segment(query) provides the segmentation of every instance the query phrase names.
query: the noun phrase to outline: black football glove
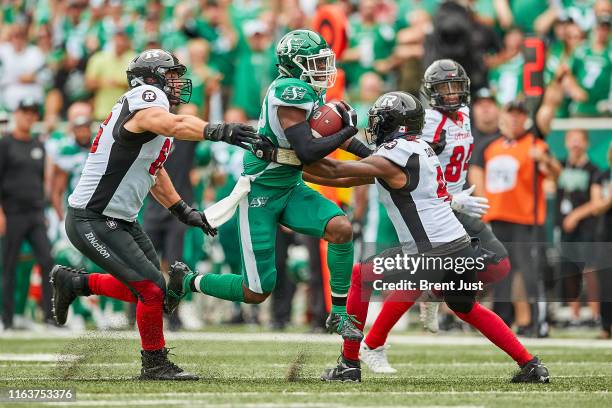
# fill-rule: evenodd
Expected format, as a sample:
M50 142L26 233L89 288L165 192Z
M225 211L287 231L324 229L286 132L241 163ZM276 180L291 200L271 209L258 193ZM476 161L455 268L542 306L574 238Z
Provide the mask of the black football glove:
M194 209L188 205L182 200L181 200L168 208L172 215L178 218L184 224L201 228L207 235L214 236L217 234L217 229L212 227L209 223L203 211L199 211Z
M346 127L355 127L356 129L357 123L357 112L354 108L344 101L340 101L335 104L337 109L341 116L345 128Z
M206 140L215 141L221 141L238 146L247 150L251 150L250 145L260 140L255 129L248 125L237 123L221 123L211 124L209 123L204 130L204 135Z

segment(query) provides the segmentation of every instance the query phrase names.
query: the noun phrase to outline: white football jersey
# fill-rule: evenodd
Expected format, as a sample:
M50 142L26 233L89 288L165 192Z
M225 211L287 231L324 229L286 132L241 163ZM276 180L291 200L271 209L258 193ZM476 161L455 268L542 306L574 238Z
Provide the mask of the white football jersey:
M407 185L399 189L390 188L383 180L376 179L376 184L380 197L394 226L405 253L411 254L427 252L431 249L463 237L467 235L466 231L454 215L450 205L450 200L439 159L428 143L419 138L410 139L398 138L380 146L374 155L382 156L401 167L408 177L409 181Z
M160 107L168 111L169 103L166 94L157 88L149 85L144 85L132 89L125 93L114 106L106 120L102 123L93 143L78 185L68 199L70 207L91 210L109 217L132 221L136 220L144 199L155 182L157 173L166 160L172 145L172 138L148 132L134 134L124 129L124 124L139 110L154 107Z
M425 123L421 138L430 143L434 143L438 145L436 152L439 158L448 187L448 192L454 195L461 192L466 181L468 165L473 149L473 144L474 140L471 132L470 117L470 111L468 107L463 107L457 111L458 119L456 122L449 117L434 109L426 109L425 114Z

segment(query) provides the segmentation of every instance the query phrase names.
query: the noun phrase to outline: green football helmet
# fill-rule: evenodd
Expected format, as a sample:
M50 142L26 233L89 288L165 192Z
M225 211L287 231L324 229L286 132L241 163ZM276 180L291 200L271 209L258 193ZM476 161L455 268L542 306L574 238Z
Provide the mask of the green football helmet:
M331 50L323 37L319 34L313 31L307 30L295 30L286 34L279 42L276 49L279 72L284 75L299 79L308 83L318 92L333 86L336 79L335 53Z

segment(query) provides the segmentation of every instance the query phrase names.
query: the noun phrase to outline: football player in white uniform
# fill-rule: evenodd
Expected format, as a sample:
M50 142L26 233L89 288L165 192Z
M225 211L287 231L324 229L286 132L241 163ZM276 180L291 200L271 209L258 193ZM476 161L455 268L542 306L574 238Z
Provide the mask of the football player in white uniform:
M455 198L451 206L455 211L456 216L470 236L479 238L482 247L494 253L495 257L490 259L485 269L478 273L478 280L486 284L495 282L505 277L511 269L507 250L480 218L485 213L487 206L485 198L476 197L463 200L473 192L474 187L462 190L466 183L468 164L474 146L470 125L470 110L468 106L469 101L470 81L463 67L453 60L444 59L433 62L426 70L423 81L423 94L431 107L425 110L425 122L421 138L429 144L438 156L449 193ZM389 365L385 354L387 334L411 305L406 302L386 302L362 345L361 358L373 371L380 373L392 373L397 371ZM432 300L422 303L421 316L425 329L434 333L438 331L438 315L439 301L433 292L427 292L424 298Z
M209 235L217 234L203 212L192 208L180 198L163 166L171 150L173 139L223 141L246 148L259 139L252 127L239 124L210 124L194 116L173 114L170 107L189 102L191 94L191 81L182 77L187 70L172 53L159 49L151 49L142 52L128 65L127 74L129 89L116 103L94 139L78 184L69 198L65 225L68 238L79 251L109 273L86 273L56 264L52 271L54 317L59 325L65 324L69 306L77 296L102 295L136 304L136 319L141 339L141 353L142 367L140 380L197 380L198 376L185 371L169 361L163 333L163 310L167 303L166 283L160 269L159 259L150 240L136 219L148 192L184 224L201 228Z
M476 273L478 261L493 256L491 252L479 247L477 239L472 240L453 212L440 160L428 142L420 138L424 120L424 111L418 99L404 92L390 92L380 97L369 111L368 134L379 147L373 155L360 161L341 161L325 159L304 168L306 178L317 183L341 187L375 183L402 245L397 250L374 257L386 261L405 254L426 259L443 257L445 266L448 259L453 260L452 267L441 267L439 263L431 269L421 267L411 272L390 268L396 277L410 278L445 284L440 296L456 315L477 329L515 360L520 367L520 372L513 377L512 382L549 382L549 374L538 358L529 353L499 316L479 304L475 299L478 287ZM386 278L374 269L376 258L354 267L347 305L347 311L357 326L362 328L366 320L369 300L373 287L372 282ZM335 368L326 370L321 378L327 381L361 381L359 354L360 342L345 338L342 353ZM421 293L419 288L393 292L393 297L402 296L410 307ZM465 268L458 268L460 258Z

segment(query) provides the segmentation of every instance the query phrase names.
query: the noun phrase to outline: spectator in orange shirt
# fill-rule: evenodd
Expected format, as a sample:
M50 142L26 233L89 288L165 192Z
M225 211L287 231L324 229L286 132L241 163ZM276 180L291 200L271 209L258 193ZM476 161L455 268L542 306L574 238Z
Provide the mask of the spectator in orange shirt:
M534 241L543 241L543 232L542 227L546 215L545 200L542 184L544 177L556 175L561 170L548 153L548 145L540 138L549 132L560 87L556 81L551 92L555 95L548 95L535 116L535 125L530 118L524 102L517 101L507 104L501 112L499 127L502 135L486 147L476 163L482 163L482 183L490 208L483 220L489 222L495 234L509 249L512 268L510 275L495 286L494 309L509 325L513 320L513 313L511 301L512 277L515 272L521 272L525 285L528 299L532 304L531 325L518 329L528 334L547 335L548 330L543 320L539 319L535 302L538 298L539 271L529 251Z

